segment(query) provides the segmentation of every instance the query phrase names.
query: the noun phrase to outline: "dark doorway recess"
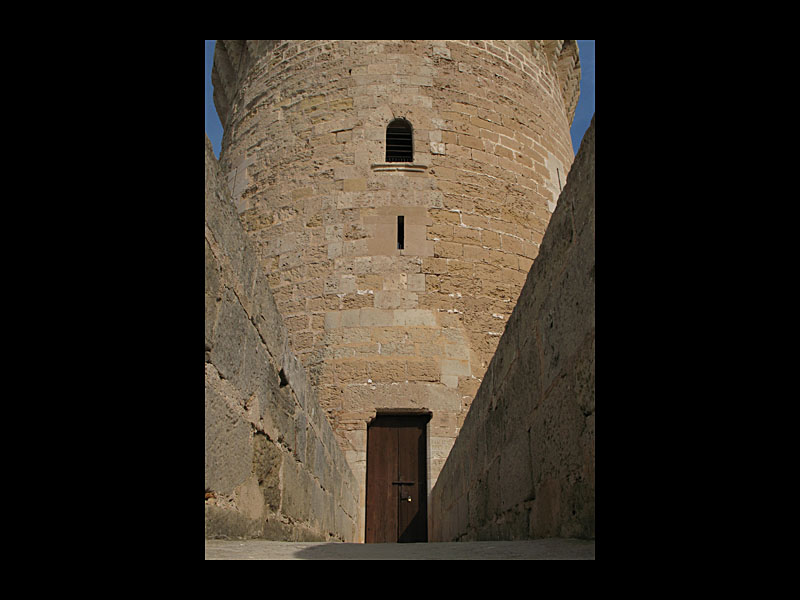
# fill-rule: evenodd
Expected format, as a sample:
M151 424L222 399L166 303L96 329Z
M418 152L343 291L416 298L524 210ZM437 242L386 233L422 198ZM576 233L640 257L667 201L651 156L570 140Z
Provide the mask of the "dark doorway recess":
M427 457L426 424L432 418L430 414L418 415L378 415L367 427L367 482L365 543L427 542Z

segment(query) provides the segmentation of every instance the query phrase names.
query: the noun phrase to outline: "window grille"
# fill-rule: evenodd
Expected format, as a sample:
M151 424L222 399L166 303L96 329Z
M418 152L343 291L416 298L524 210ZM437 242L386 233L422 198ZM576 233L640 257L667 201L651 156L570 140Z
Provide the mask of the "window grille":
M388 126L386 132L386 162L413 162L412 128L410 123L404 119L394 119Z

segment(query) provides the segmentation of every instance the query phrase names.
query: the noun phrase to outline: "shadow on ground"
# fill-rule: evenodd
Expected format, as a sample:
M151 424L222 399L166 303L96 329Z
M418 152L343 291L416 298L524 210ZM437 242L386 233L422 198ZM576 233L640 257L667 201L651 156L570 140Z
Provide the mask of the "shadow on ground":
M297 559L325 560L507 560L595 560L595 540L555 539L516 541L503 541L397 544L367 544L339 543L319 544L297 550L294 554Z

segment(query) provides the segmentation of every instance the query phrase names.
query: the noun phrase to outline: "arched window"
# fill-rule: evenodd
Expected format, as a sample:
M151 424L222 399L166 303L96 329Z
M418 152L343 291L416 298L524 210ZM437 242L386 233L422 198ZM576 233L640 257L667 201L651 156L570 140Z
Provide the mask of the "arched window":
M399 117L388 124L386 132L386 162L413 162L412 128L410 122Z

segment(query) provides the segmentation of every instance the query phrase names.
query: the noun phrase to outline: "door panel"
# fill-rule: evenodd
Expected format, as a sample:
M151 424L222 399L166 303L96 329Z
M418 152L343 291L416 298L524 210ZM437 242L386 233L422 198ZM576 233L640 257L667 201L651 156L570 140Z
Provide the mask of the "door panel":
M399 485L401 492L398 514L398 542L412 542L427 541L427 523L426 512L427 498L424 424L398 428L398 481L417 483L409 485Z
M367 485L365 542L370 543L403 542L427 542L427 481L425 425L430 416L379 416L368 426L367 447Z
M396 541L397 521L397 513L393 508L397 505L396 488L392 484L395 475L397 460L397 429L379 425L368 428L367 461L367 511L365 539L366 543Z

